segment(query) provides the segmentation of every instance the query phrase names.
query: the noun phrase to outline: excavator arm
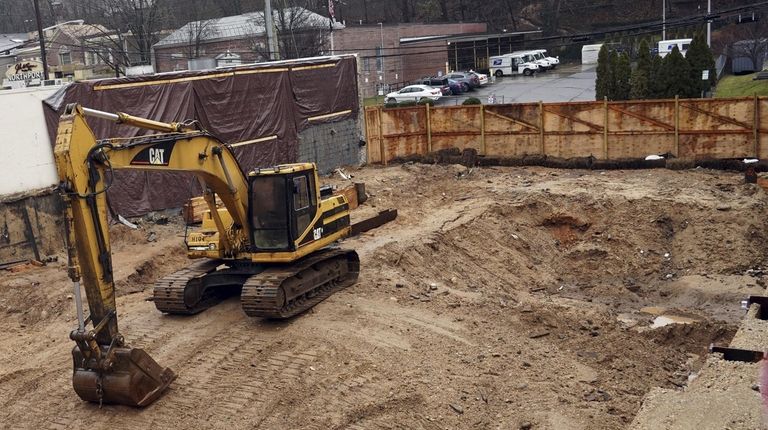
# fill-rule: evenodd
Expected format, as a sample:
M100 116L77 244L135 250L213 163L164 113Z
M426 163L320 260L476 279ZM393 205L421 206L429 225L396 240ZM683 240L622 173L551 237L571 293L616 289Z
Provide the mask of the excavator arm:
M175 376L171 370L160 366L142 350L128 347L118 329L107 216L106 191L112 183L112 170L129 169L191 172L196 175L204 186L207 201L220 233L219 254L223 257L234 255L248 247L250 228L247 218L248 190L247 181L229 147L203 130L194 129L194 123L163 123L130 116L96 111L72 104L67 106L60 120L54 153L60 181L59 186L65 207L67 249L69 258L68 273L73 282L78 316L78 326L69 336L77 343L73 350L74 369L73 388L82 399L94 402L146 406L159 397ZM84 117L91 116L161 132L137 138L97 140ZM227 223L219 217L214 201L214 193L223 202L231 216ZM89 319L84 319L80 294L81 282L85 291L89 309ZM92 329L85 329L89 322Z

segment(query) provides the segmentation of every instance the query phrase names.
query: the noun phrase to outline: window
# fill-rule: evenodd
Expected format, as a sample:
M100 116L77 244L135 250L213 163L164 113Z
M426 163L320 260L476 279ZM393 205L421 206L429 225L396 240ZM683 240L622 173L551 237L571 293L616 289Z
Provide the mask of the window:
M298 211L299 210L307 208L310 204L309 199L307 180L306 176L301 176L293 178L294 186L294 210Z
M377 47L376 50L376 66L378 74L383 72L383 48L381 47Z
M70 52L66 51L68 52L60 52L59 55L60 63L61 65L65 65L72 64L71 60L71 56Z
M367 57L363 59L363 70L365 74L371 73L370 72L370 58Z

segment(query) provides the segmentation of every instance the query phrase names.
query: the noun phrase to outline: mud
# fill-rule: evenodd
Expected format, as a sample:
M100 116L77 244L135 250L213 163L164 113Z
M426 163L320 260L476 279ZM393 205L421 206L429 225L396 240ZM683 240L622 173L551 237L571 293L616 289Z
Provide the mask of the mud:
M481 428L614 429L628 426L650 389L681 390L705 361L708 344L729 342L742 315L738 300L764 290L766 220L764 215L768 197L758 186L743 184L743 175L702 169L637 171L556 170L538 167L467 167L408 164L383 168L350 169L355 181L364 181L371 198L353 214L358 220L389 207L398 208L398 220L344 243L360 252L362 267L359 283L335 295L300 317L280 323L247 318L235 298L199 315L175 318L158 313L150 301L152 280L184 266L182 226L174 221L165 226L142 225L139 231L112 228L121 330L130 344L146 349L160 364L171 367L179 376L165 397L143 411L113 406L102 408L81 402L72 392L69 331L76 323L63 257L47 267L6 274L0 281L0 323L6 330L0 341L0 423L14 428L261 428L266 429ZM692 322L650 328L658 315L686 317ZM155 231L156 241L146 242L150 230Z

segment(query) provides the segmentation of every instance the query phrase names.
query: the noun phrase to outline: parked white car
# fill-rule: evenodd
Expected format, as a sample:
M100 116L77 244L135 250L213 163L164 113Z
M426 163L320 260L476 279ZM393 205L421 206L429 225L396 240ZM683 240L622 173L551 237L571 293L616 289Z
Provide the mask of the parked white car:
M443 95L440 89L436 89L427 85L412 85L402 88L401 90L387 94L385 98L386 102L390 102L395 101L399 102L404 101L415 101L417 102L423 99L430 99L436 101Z

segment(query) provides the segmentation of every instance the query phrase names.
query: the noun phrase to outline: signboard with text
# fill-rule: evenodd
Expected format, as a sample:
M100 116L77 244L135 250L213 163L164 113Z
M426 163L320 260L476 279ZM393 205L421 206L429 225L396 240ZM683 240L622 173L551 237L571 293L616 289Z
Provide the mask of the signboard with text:
M6 80L13 82L24 82L28 83L29 81L37 79L41 80L44 79L43 64L38 61L31 60L29 61L23 61L10 65L6 71Z

